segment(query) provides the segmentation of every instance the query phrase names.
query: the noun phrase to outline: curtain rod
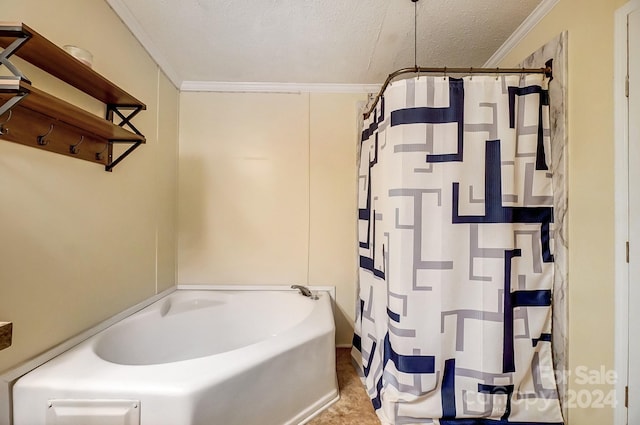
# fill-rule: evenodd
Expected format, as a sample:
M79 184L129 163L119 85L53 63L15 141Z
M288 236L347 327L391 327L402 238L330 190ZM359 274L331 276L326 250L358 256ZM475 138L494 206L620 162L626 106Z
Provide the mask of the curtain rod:
M460 68L440 68L418 67L402 68L390 74L387 78L376 96L372 105L364 114L364 119L368 118L375 108L379 100L386 89L393 79L400 75L407 73L438 73L446 75L449 74L474 74L478 73L491 74L509 74L532 73L546 74L544 75L552 79L552 67L548 66L543 68Z

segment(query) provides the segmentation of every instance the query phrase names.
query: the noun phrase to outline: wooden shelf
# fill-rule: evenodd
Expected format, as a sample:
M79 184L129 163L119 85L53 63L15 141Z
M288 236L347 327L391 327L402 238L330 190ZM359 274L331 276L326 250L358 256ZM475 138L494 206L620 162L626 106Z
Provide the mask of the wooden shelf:
M23 100L21 100L15 108L25 108L52 118L51 123L61 122L77 128L88 135L93 135L106 140L129 140L133 142L138 141L145 142L145 137L131 132L104 119L88 112L76 106L59 99L30 85L22 80L17 88L15 87L16 92L18 91L27 93ZM0 92L0 103L3 103L13 97L13 93L4 93ZM6 125L10 126L11 120Z
M69 54L65 50L51 42L23 23L0 23L0 47L6 48L18 37L29 37L29 40L16 51L15 55L97 99L106 104L141 106L141 109L145 110L147 106Z
M4 48L5 59L15 55L106 104L106 120L36 88L12 63L4 63L15 76L11 77L0 77L0 108L9 109L10 113L4 113L0 120L0 140L6 140L102 164L108 172L142 143L146 142L145 138L133 125L130 120L140 111L146 109L146 105L111 82L23 23L0 22L0 47ZM113 158L113 143L128 143L132 146L117 158ZM118 125L112 121L114 116L122 119Z
M10 347L12 343L12 322L0 322L0 350Z

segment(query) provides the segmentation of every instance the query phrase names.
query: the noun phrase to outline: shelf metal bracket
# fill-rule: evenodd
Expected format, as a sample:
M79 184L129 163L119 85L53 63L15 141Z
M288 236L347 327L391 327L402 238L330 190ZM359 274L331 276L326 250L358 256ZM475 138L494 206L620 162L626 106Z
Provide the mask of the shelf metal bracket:
M129 140L109 140L108 151L107 157L108 161L104 171L111 172L113 168L131 153L143 143L142 141L137 141L133 142ZM117 158L113 160L113 143L134 143L130 147Z
M136 141L126 140L110 139L108 142L107 163L105 166L105 171L111 172L114 167L141 145L145 141ZM135 127L131 121L140 111L144 109L141 105L125 105L107 104L106 115L106 119L114 123L114 119L117 115L121 122L115 124L121 127L127 127L136 134L144 137L142 133ZM113 147L114 143L128 143L133 144L115 160L113 158Z
M14 36L17 38L0 52L0 66L4 65L9 70L13 76L6 76L0 77L0 92L11 92L18 88L18 91L15 96L7 100L4 104L0 105L0 117L11 109L29 93L19 90L21 80L31 84L31 82L9 59L19 48L31 38L31 34L23 32L21 28L16 27L1 31L0 35L5 36Z
M10 62L9 57L13 55L19 48L31 38L31 34L23 32L22 28L15 28L15 30L3 30L0 35L16 36L16 39L0 53L0 65L4 65L13 75L22 79L28 82L31 84L30 80L14 65Z
M0 116L4 115L5 113L9 111L25 97L28 93L29 92L18 92L14 96L7 100L4 104L0 105ZM0 92L2 91L1 87L3 86L0 83Z
M131 118L132 119L144 108L139 105L127 105L107 104L107 113L106 118L112 122L114 122L114 115L117 115L121 121L116 124L122 127L127 127L137 135L143 135L131 122ZM128 114L124 115L123 110L129 110Z

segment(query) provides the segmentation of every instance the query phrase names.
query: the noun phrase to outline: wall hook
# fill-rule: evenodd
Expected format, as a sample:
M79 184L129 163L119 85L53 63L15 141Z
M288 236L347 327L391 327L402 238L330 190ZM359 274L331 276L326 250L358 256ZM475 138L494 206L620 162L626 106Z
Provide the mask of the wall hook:
M83 143L84 139L84 136L82 135L79 142L77 144L71 145L69 146L70 153L74 154L78 154L79 151L78 146Z
M10 120L12 116L12 110L8 110L9 114L7 119L4 122L0 123L0 136L7 134L9 131L9 129L4 127L4 125L8 123Z
M105 146L103 150L99 152L98 151L95 155L96 160L101 161L102 159L102 155L107 149L109 145L109 143L105 143Z
M50 135L54 128L54 124L51 124L49 129L45 134L37 136L37 141L38 145L43 146L47 145L48 144L48 140L45 139L46 137Z

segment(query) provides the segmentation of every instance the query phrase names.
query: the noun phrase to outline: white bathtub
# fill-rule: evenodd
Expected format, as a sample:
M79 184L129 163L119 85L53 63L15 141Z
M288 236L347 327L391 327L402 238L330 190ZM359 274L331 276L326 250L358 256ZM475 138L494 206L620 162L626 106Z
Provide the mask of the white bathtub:
M14 425L86 424L115 425L252 425L275 425L303 423L339 397L335 372L334 325L329 294L321 292L317 301L293 291L242 291L178 290L92 337L19 379L13 389Z

